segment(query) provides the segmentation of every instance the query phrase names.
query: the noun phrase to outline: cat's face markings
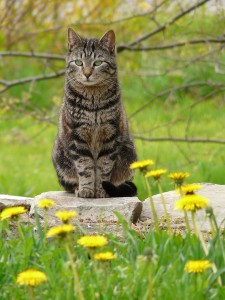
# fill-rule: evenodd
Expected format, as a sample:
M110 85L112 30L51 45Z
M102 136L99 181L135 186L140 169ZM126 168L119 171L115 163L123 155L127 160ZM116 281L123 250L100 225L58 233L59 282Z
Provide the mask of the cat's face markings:
M68 73L70 77L74 78L76 82L80 84L87 85L97 85L105 81L109 80L116 72L115 47L115 33L111 30L105 33L101 39L86 39L82 38L70 28L68 30L68 44L69 52L67 58L67 66L69 70Z

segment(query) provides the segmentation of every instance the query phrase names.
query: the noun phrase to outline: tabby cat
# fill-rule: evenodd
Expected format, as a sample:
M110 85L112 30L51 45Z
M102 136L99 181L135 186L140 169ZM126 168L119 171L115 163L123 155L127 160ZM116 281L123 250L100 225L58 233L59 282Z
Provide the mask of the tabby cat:
M61 107L58 134L55 141L53 152L53 163L56 170L59 181L66 191L74 193L76 196L86 198L98 198L118 196L134 196L136 193L136 186L130 181L133 176L133 171L129 168L130 164L136 160L136 153L134 145L129 133L126 116L120 98L120 89L118 81L115 47L115 35L113 30L109 30L101 39L92 38L88 39L81 37L70 28L68 30L68 46L69 50L66 59L66 73L64 95Z

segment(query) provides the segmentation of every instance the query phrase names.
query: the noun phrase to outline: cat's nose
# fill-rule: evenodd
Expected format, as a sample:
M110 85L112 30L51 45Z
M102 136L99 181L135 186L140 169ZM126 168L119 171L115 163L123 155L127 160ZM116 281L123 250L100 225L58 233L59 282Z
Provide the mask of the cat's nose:
M83 74L85 75L87 79L91 76L92 72L92 68L88 67L85 67L83 70Z

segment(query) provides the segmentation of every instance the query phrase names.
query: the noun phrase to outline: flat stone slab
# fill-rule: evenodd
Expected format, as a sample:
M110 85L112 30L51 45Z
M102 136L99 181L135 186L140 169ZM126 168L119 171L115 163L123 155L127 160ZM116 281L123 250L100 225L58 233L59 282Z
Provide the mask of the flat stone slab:
M34 200L34 198L28 197L14 196L6 194L0 194L0 201L1 205L5 206L18 205L18 206L23 205L29 205L31 206Z
M208 183L202 183L202 189L195 193L206 197L209 201L210 205L213 209L218 225L223 228L225 227L225 221L224 223L225 213L225 185L220 185ZM174 191L164 192L163 195L165 200L168 213L171 217L172 227L181 228L185 228L184 215L183 211L175 210L174 209L175 202L181 197ZM211 227L208 219L206 216L205 210L198 210L197 213L197 218L200 230L203 231L209 231ZM153 218L149 197L143 203L143 207L141 216L140 220L145 221ZM160 194L158 194L153 196L153 200L155 205L156 211L159 218L165 215ZM191 224L192 226L191 218L189 218Z
M72 194L60 191L54 191L52 192L46 192L39 195L34 198L6 195L0 195L0 212L5 206L18 205L26 205L31 208L30 213L34 214L34 208L40 199L47 198L54 200L56 204L56 207L50 209L48 218L50 227L56 225L58 221L55 216L55 211L64 209L69 210L75 210L79 213L75 220L78 223L88 231L86 232L99 232L103 231L115 233L118 229L118 221L114 211L120 212L126 220L136 223L139 217L141 221L138 226L145 222L144 227L146 227L145 224L152 224L152 218L153 218L149 199L147 198L143 203L136 197L91 199L77 198ZM197 193L209 199L210 204L212 207L218 223L221 228L225 228L225 185L220 185L208 183L202 183L203 188L195 193ZM182 211L174 210L175 202L179 199L179 195L174 191L171 191L163 193L169 215L171 219L172 227L184 230L185 228L184 216ZM205 210L201 210L197 212L198 225L201 231L210 231L210 226L209 221L206 217ZM158 217L162 220L164 219L164 212L161 197L160 195L154 195L153 198ZM37 208L38 213L42 218L44 214L43 209ZM26 215L24 217L31 221L33 220ZM164 220L162 225L164 229L166 223ZM190 217L190 223L192 223Z
M79 223L88 224L109 224L113 225L118 221L114 211L120 212L126 220L131 222L136 223L140 216L142 209L142 202L136 197L107 198L99 198L95 199L87 198L78 198L73 194L65 192L59 191L49 191L41 194L35 197L31 207L30 214L34 213L34 209L36 209L39 215L42 217L44 216L44 210L37 207L38 201L45 198L49 199L54 200L55 206L49 209L49 215L48 219L50 224L49 225L53 226L59 223L58 219L55 216L55 212L62 209L69 210L74 210L78 212L78 216L76 218Z

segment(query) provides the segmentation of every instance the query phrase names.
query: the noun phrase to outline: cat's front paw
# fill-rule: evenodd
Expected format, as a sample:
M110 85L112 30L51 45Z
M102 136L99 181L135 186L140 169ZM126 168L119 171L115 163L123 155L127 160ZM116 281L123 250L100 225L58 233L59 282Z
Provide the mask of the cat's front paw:
M76 196L82 198L94 198L95 194L94 196L94 191L90 189L84 188L83 189L77 190L75 193Z
M108 195L104 189L97 189L95 195L96 198L107 198L108 196Z

